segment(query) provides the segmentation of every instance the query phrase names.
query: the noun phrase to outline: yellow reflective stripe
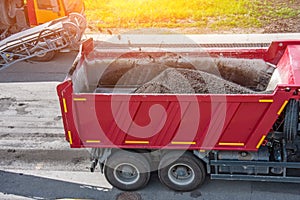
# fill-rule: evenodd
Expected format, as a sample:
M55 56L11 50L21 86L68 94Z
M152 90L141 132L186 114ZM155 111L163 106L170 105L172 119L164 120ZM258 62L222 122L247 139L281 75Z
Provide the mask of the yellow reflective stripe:
M149 141L125 141L125 144L149 144Z
M69 143L72 144L73 144L71 133L71 131L68 131Z
M264 103L272 103L274 101L271 99L260 99L259 102Z
M224 142L220 142L219 145L222 146L244 146L244 143L234 143Z
M86 101L86 98L73 98L74 101Z
M263 135L256 147L258 149L260 147L264 140L266 136L264 135Z
M279 116L281 113L284 109L288 102L287 100L286 100L281 107L277 113Z
M64 112L67 113L67 110L66 99L64 98L62 99L63 103Z
M176 146L176 144L187 145L193 145L197 143L195 142L184 142L176 141L172 141L171 144L175 144Z
M86 140L86 143L100 143L100 140Z

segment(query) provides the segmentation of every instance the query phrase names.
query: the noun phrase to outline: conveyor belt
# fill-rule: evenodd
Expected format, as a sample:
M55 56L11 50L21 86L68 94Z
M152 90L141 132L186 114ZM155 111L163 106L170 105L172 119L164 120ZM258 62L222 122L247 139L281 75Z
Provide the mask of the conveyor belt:
M57 51L63 49L67 47L78 47L84 30L86 25L84 17L79 14L75 13L66 17L55 20L15 34L1 41L0 42L0 57L2 58L0 61L0 70L4 69L12 65L12 64L38 56L40 57L48 53L53 51Z

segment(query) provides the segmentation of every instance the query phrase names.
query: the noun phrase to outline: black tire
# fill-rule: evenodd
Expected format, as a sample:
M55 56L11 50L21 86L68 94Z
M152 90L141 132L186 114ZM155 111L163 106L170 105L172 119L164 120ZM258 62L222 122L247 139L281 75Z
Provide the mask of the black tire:
M50 61L55 57L56 53L56 51L50 51L46 53L39 56L36 56L32 58L30 58L30 60L35 61L42 62L46 62Z
M299 102L293 99L291 100L290 100L286 107L285 117L284 124L284 134L285 138L288 143L292 143L295 139L298 132L299 111Z
M129 191L136 190L140 189L146 186L149 181L150 177L150 165L146 158L143 155L136 153L125 151L118 151L110 156L107 161L104 172L106 178L110 184L117 188L121 190Z
M69 16L70 21L76 24L80 29L82 34L83 34L87 26L87 22L85 18L85 17L78 13L70 13Z
M159 165L158 174L160 181L169 188L176 191L191 191L197 188L204 182L206 175L205 167L201 161L195 157L192 153L188 152L183 153L181 152L170 152L165 155L162 158Z

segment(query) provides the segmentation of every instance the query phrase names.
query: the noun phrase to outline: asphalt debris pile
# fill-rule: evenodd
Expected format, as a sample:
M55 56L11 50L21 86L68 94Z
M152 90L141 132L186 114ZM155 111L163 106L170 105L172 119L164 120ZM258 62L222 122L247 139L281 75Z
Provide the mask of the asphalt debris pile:
M110 63L107 63L105 68L98 79L96 88L102 88L109 87L116 88L120 87L137 88L134 93L179 93L222 94L243 94L264 93L268 85L274 69L270 66L260 59L250 59L228 58L220 57L214 58L205 56L203 57L190 56L183 57L176 54L167 53L159 56L142 52L137 57L131 58L119 58ZM90 73L89 77L93 76L98 73Z
M135 93L171 93L188 94L192 93L205 94L252 94L256 92L247 88L226 80L215 75L198 70L188 69L180 69L168 68L162 72L157 76L150 81L144 84L135 91Z

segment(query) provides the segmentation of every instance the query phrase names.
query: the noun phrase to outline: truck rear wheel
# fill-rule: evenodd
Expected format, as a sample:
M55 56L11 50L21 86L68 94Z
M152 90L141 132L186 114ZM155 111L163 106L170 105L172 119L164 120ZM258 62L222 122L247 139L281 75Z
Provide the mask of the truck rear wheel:
M299 102L293 99L291 99L287 105L286 108L285 118L284 125L284 132L285 138L288 143L293 143L298 133L298 129L299 113Z
M181 155L181 152L171 152L162 157L160 162L158 171L158 175L161 182L165 185L171 189L178 191L190 191L195 189L205 181L206 172L203 163L199 160L192 154L188 152Z
M36 56L32 58L29 59L33 61L43 62L47 62L52 60L55 56L57 52L55 51L51 51L47 52L38 56Z
M107 161L104 173L106 178L110 184L119 189L124 190L136 190L142 188L148 184L150 177L150 165L146 158L142 155L137 153L129 152L118 151L110 156Z

